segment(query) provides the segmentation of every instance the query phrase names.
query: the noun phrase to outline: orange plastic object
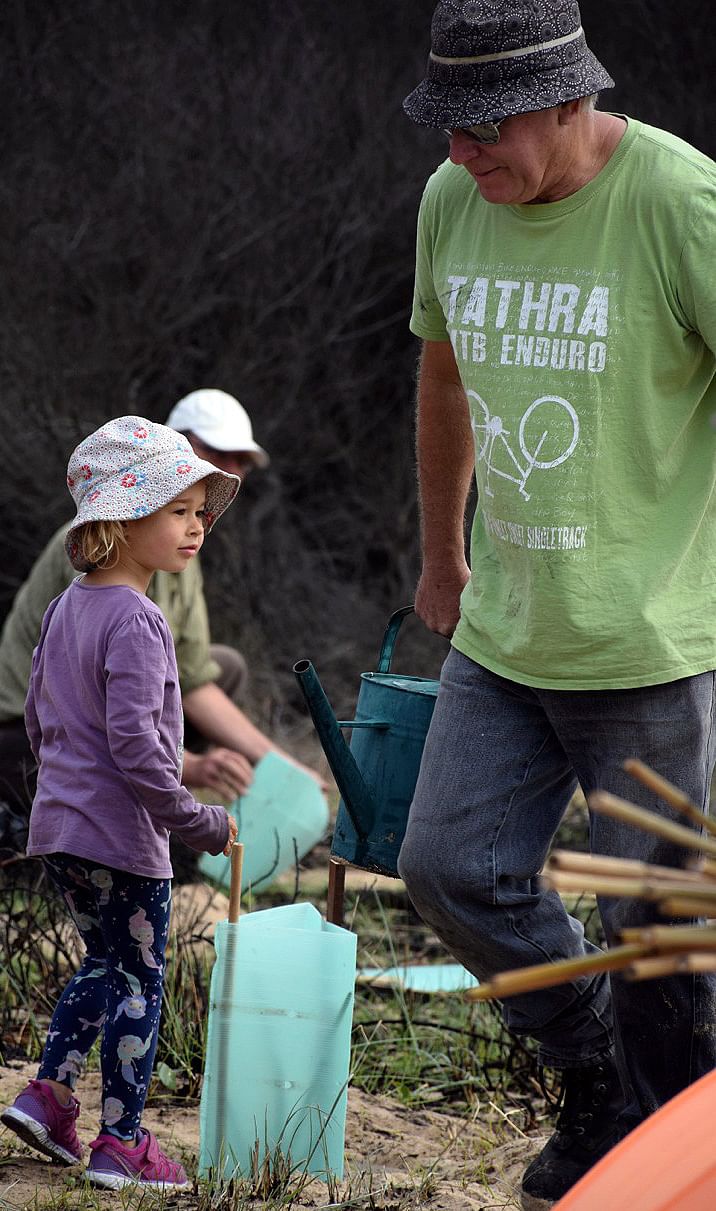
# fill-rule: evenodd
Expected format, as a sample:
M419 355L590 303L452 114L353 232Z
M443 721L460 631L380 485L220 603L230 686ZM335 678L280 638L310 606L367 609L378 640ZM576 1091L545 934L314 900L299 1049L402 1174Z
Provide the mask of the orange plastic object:
M702 1078L675 1097L637 1128L608 1154L554 1207L553 1211L713 1211L716 1207L716 1149L714 1141L714 1122L716 1118L716 1069Z

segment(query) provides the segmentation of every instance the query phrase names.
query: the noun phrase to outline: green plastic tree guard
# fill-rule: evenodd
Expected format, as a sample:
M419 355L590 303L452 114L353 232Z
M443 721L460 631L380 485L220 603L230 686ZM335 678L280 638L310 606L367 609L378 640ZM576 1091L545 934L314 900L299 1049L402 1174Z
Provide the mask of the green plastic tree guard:
M224 920L217 925L215 939L217 957L211 980L207 1051L200 1110L200 1173L251 1174L251 1156L258 1144L258 1164L281 1153L294 1170L342 1177L356 957L356 935L324 921L314 905L303 903L247 914L235 926Z
M275 753L268 753L255 767L253 783L247 792L228 809L235 815L239 829L239 838L246 848L242 876L242 888L257 888L267 884L305 855L325 835L329 820L328 806L317 782L309 775ZM225 886L230 883L230 859L222 855L201 854L198 868L207 877Z

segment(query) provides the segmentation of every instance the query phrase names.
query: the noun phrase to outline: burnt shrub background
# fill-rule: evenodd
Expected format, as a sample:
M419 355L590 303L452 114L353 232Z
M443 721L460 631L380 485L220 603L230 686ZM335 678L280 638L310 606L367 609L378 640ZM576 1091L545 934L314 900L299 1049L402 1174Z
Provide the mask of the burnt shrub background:
M220 386L238 396L252 414L257 438L273 455L270 470L253 474L202 555L216 639L240 644L253 661L255 706L266 722L281 725L299 701L289 668L302 655L313 658L338 705L351 701L357 670L372 667L386 615L411 599L419 568L412 418L416 343L408 332L416 210L424 180L445 152L439 135L414 127L401 113L400 102L424 72L433 0L299 0L231 5L225 0L112 0L8 0L2 11L0 230L0 396L4 557L0 571L0 618L49 534L72 512L63 484L67 454L79 439L111 415L134 411L162 421L178 396L200 385ZM714 155L711 0L674 6L669 0L583 0L582 13L590 44L619 82L602 104L664 126ZM399 658L415 672L435 672L445 645L412 623Z

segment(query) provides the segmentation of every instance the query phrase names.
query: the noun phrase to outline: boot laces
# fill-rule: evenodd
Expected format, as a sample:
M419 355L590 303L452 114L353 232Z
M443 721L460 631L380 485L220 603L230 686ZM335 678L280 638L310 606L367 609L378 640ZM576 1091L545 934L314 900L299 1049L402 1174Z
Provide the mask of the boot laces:
M586 1135L594 1121L605 1110L609 1089L609 1082L605 1068L601 1065L582 1069L565 1070L563 1074L560 1111L555 1130L559 1140L564 1139L564 1146L568 1146L571 1141Z

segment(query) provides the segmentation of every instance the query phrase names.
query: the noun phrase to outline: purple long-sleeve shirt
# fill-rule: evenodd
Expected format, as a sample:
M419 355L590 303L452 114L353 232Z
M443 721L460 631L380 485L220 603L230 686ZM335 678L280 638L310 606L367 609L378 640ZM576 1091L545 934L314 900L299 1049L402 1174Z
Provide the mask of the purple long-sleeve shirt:
M226 809L198 803L181 784L183 717L173 641L163 614L149 599L127 586L90 587L78 579L48 607L34 654L25 717L31 745L39 764L38 784L31 815L27 853L32 855L66 852L133 873L158 878L170 877L169 832L176 832L190 848L219 854L229 838Z

